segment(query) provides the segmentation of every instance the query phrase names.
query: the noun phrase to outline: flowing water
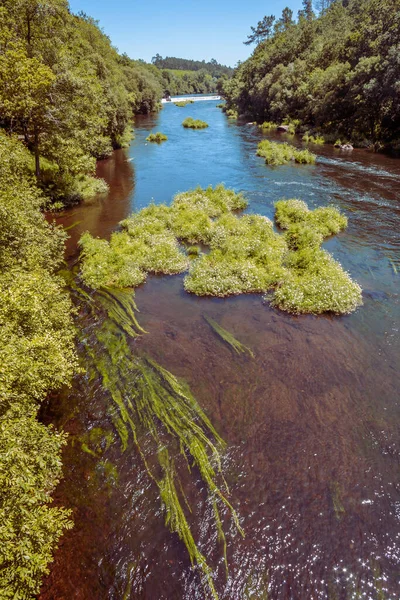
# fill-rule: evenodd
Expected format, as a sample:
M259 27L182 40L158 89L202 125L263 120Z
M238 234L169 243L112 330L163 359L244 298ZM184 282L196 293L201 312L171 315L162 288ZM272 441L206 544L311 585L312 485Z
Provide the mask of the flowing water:
M229 499L238 512L247 537L241 538L225 514L229 574L226 578L221 547L211 527L212 516L198 474L198 494L190 498L195 537L214 570L220 599L325 600L362 598L399 600L400 596L400 514L399 301L400 161L360 150L347 153L328 147L313 147L320 159L316 166L267 167L255 154L257 142L265 136L253 126L227 119L212 102L203 101L181 108L166 104L160 114L136 118L136 137L128 151L118 151L98 165L98 173L110 183L110 193L90 206L77 207L58 219L69 229L68 257L75 258L78 236L85 230L106 238L126 215L153 202L170 202L176 192L221 182L245 194L250 202L248 211L273 217L276 199L296 197L306 200L311 208L333 204L349 216L349 229L324 244L362 286L364 305L351 316L291 316L263 304L259 295L222 299L192 297L183 291L182 277L151 277L136 293L140 322L148 334L136 339L133 345L189 384L196 398L228 445L222 464L231 493ZM165 527L156 488L149 478L132 443L123 454L109 420L107 398L99 383L80 376L72 389L50 401L44 417L71 434L64 455L64 479L58 487L57 501L73 509L75 528L64 535L40 599L119 600L202 600L208 596L178 537ZM217 337L203 316L211 317L254 352L254 357L235 353ZM209 129L199 131L185 130L180 124L188 115L208 121ZM168 141L161 145L144 142L150 131L167 133ZM100 447L92 442L102 432L110 431ZM83 316L80 321L89 329L91 319Z

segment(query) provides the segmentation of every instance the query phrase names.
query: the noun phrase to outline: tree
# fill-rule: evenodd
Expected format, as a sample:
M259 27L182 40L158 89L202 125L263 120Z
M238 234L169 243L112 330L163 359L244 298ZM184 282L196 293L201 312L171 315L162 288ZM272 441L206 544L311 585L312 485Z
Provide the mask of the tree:
M251 27L252 33L248 37L247 41L244 42L245 45L249 45L254 43L258 44L262 41L269 38L272 34L273 30L273 25L276 18L272 15L268 16L264 16L262 20L258 22L257 27Z

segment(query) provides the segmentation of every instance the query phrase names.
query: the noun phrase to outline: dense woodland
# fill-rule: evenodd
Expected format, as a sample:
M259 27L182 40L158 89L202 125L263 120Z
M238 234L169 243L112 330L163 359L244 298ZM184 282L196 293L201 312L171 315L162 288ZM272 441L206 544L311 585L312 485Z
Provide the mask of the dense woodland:
M157 108L163 92L161 80L153 72L155 68L119 55L95 21L83 14L76 16L71 14L66 0L2 0L0 11L0 117L4 129L19 136L33 155L32 168L40 185L53 200L64 199L72 201L91 196L104 187L92 178L96 159L110 155L113 149L129 144L132 117L134 113L152 111Z
M371 145L377 149L387 145L399 148L400 130L400 0L327 0L317 3L320 9L318 18L314 12L311 0L303 0L303 8L295 21L292 11L286 7L278 20L273 15L264 17L252 31L245 43L257 45L251 57L237 68L233 77L223 85L229 107L258 121L279 121L286 118L299 119L305 126L351 141L359 145Z
M197 71L204 70L212 76L217 78L223 75L229 76L233 73L233 68L218 63L215 59L211 59L208 63L204 60L200 61L174 57L168 57L163 58L161 55L157 54L152 59L152 64L161 69L186 70L191 71Z

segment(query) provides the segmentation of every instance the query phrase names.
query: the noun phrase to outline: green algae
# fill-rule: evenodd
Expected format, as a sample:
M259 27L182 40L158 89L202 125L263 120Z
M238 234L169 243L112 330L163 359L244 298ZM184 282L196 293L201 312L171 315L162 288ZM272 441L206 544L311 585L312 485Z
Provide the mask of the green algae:
M218 598L214 584L211 569L196 543L185 513L190 509L175 460L181 456L189 471L196 468L204 483L210 500L213 504L218 540L222 543L226 561L226 544L218 503L228 509L239 532L243 535L238 516L227 498L229 491L222 473L221 456L225 444L185 383L149 357L133 353L129 342L142 335L143 331L137 321L133 290L117 290L109 288L97 291L91 298L91 304L97 307L96 323L88 336L83 337L81 341L85 350L87 372L91 374L91 378L100 378L103 390L107 393L111 401L109 412L111 420L120 439L122 452L128 450L130 437L138 451L149 476L158 487L167 527L185 543L192 564L198 568L204 584L214 599ZM94 428L88 433L83 441L88 452L96 458L100 457L111 441L100 428ZM96 469L106 482L110 493L118 481L118 475L113 465L102 457ZM152 439L153 451L149 453L147 442L145 451L141 442L143 432Z
M221 339L226 343L238 354L245 353L249 354L254 359L254 354L251 349L244 345L240 342L229 332L223 328L215 321L211 318L205 315L204 314L204 318L216 334Z

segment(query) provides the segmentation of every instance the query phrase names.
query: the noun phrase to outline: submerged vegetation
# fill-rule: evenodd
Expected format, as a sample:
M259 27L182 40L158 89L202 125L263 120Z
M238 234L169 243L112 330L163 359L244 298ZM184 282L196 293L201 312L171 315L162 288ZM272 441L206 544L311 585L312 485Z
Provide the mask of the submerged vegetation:
M151 142L161 143L161 142L169 140L168 139L168 137L164 134L160 132L155 132L157 133L151 133L146 139L146 141Z
M75 283L74 288L78 298L85 297L85 302L79 301L81 307L91 308L98 316L105 307L108 318L100 319L91 336L82 340L86 350L87 371L93 379L99 377L112 402L110 409L112 421L120 438L122 452L127 451L130 435L149 475L158 488L167 526L185 543L192 564L197 566L207 588L214 598L218 597L215 589L211 570L204 555L200 552L185 513L186 497L183 491L183 470L196 467L204 483L214 511L218 534L225 546L225 537L222 529L220 511L224 508L228 509L238 530L243 534L236 513L227 498L228 490L221 471L221 453L224 447L224 443L186 385L148 356L141 356L132 351L129 340L138 336L143 332L135 317L134 291L104 288L91 297ZM153 448L141 444L143 431L150 435Z
M238 354L244 353L248 353L254 359L254 354L248 347L244 345L240 342L229 332L223 328L214 320L204 314L204 318L220 339L221 339L226 343Z
M182 124L184 128L199 129L203 129L208 127L208 124L204 121L198 119L194 119L190 117L188 117L188 118L184 120Z
M334 207L317 208L311 212L304 202L296 199L279 201L276 205L276 221L285 234L276 233L270 220L260 215L235 216L234 212L245 208L247 204L243 196L221 186L198 189L176 195L171 205L151 205L122 222L123 231L112 234L110 242L93 238L87 233L81 238L82 258L81 272L85 283L94 288L110 285L135 287L144 281L148 272L170 274L188 272L184 279L184 290L197 295L224 296L246 293L261 293L274 290L267 298L280 309L296 313L319 313L331 311L338 314L351 312L361 304L361 289L329 254L320 248L324 238L338 233L346 227L347 219ZM191 244L204 244L210 247L209 253L200 253L189 261L187 255L179 245L179 241Z
M282 143L272 142L268 140L263 140L258 144L257 155L265 158L266 164L274 166L285 164L291 161L301 164L314 164L316 161L316 156L308 150L299 150L295 147L286 143Z

